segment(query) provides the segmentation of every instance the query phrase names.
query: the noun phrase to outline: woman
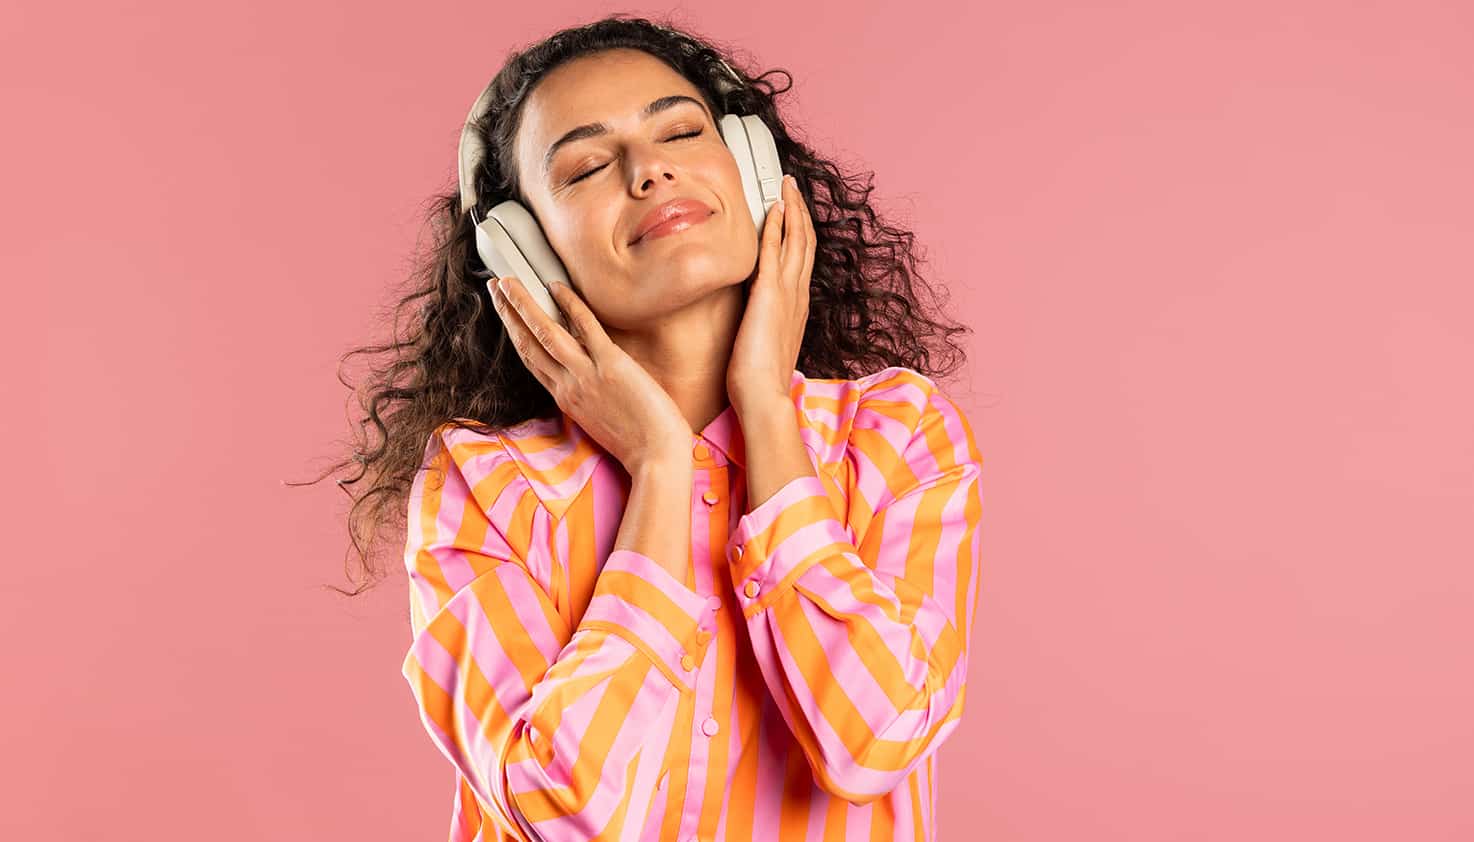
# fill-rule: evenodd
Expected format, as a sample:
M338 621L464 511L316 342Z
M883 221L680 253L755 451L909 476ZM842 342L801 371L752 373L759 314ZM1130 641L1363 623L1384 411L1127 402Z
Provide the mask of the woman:
M441 197L442 240L430 262L415 335L382 348L402 356L364 407L386 443L355 455L377 484L357 502L405 500L412 642L403 664L426 730L457 773L451 840L698 839L935 839L936 749L956 727L963 707L968 632L977 598L981 460L968 421L932 380L921 335L939 327L912 312L910 234L882 226L832 166L789 135L761 78L724 89L722 55L708 44L647 20L616 16L558 34L512 57L493 82L496 98L479 128L490 151L476 175L478 213L511 196L532 211L571 277L553 293L569 329L547 317L514 278L489 284L456 195ZM797 175L755 231L735 162L716 125L727 113L759 114L772 131L785 172ZM707 207L698 224L638 238L648 211L679 197ZM605 131L548 150L571 126L604 122ZM644 105L671 94L690 97L646 117Z

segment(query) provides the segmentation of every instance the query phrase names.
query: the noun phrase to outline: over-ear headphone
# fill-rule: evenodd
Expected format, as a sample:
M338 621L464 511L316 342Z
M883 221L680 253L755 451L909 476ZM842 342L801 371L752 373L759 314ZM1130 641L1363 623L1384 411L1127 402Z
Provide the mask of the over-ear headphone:
M485 112L493 92L489 83L474 103L465 122L458 149L458 180L462 211L473 215L477 253L495 278L513 276L520 280L530 297L553 319L566 329L568 325L545 284L555 281L568 282L567 271L530 211L513 198L495 205L481 221L474 220L474 209L477 199L473 177L484 153L484 145L474 127ZM756 230L760 232L770 206L781 197L781 181L784 175L771 131L758 115L723 114L719 122L720 134L737 162L747 204ZM743 85L741 78L724 61L718 60L737 88Z

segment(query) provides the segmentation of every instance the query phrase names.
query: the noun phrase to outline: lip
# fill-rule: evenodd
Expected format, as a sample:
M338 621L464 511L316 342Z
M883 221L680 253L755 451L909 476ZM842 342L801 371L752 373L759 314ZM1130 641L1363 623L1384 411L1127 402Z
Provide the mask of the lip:
M634 245L647 238L653 238L678 231L700 223L714 213L713 209L699 200L688 198L677 198L660 205L648 213L640 222L636 228L630 245Z

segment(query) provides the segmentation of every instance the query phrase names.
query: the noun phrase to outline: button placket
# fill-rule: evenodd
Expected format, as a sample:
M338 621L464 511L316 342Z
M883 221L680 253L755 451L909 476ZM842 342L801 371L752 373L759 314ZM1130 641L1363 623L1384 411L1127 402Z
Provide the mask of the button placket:
M724 597L710 591L721 582L720 556L716 556L719 565L714 569L710 566L714 550L721 545L710 545L704 539L705 524L710 515L709 509L724 500L721 478L727 476L721 458L712 447L693 438L691 453L696 464L696 481L708 487L700 492L700 503L693 498L690 514L693 520L693 558L706 558L709 564L698 566L695 586L708 593L705 606L709 611L703 612L691 641L689 650L683 653L681 664L686 670L685 674L695 692L695 715L699 718L703 710L710 714L713 710L714 680L699 677L715 636L716 612L723 608ZM710 750L709 738L719 730L716 720L708 714L695 728L689 754L690 772L686 782L688 794L703 791L705 782L703 774ZM687 842L696 842L697 836L686 836L695 830L697 815L687 815L682 818L679 838Z
M761 590L759 582L755 579L750 579L742 586L742 593L750 599L756 597ZM732 555L732 563L734 567L740 564L743 554L743 548L740 543L733 546Z
M681 666L688 672L694 672L699 668L707 650L707 645L712 639L714 635L713 629L706 625L698 624L695 635L695 643L702 656L700 660L691 650L686 650L681 659ZM708 599L708 608L714 611L720 606L720 597L713 596Z

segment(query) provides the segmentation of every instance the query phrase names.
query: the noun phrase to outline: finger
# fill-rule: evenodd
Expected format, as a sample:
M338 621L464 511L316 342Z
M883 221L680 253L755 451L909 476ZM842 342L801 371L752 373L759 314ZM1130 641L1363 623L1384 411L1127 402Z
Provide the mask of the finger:
M519 280L513 278L507 282L505 294L519 314L528 333L563 369L573 369L588 359L584 349L568 331L537 304Z
M806 236L806 242L805 255L800 276L801 281L807 285L811 276L816 254L817 242L817 235L811 211L800 192L799 205L802 209L803 229Z
M799 228L802 214L800 210L802 199L798 192L794 178L790 175L785 175L783 179L783 196L785 204L783 240L784 244L783 253L786 260L794 248L793 244Z
M562 311L574 338L580 342L587 355L591 358L604 353L610 340L602 325L578 292L569 284L554 282L548 285L550 292Z
M769 208L768 216L765 221L760 244L759 267L757 276L761 278L773 273L778 265L784 207L781 203L776 203Z
M800 282L806 290L811 283L813 267L815 262L817 241L814 235L810 234L808 238L808 246L805 250L803 263L800 273Z
M783 276L786 281L795 285L802 282L805 262L807 261L810 244L810 239L805 219L807 209L802 195L797 186L796 181L792 176L785 176L785 207L793 209L785 213L784 258L784 269Z
M509 338L526 367L551 393L564 372L562 364L550 354L529 328L520 308L511 301L510 296L501 292L495 280L488 281L488 287L497 305L497 311L505 324ZM508 275L507 285L514 295L521 281Z
M800 199L800 206L802 209L802 216L805 228L810 236L811 240L816 240L816 230L814 225L812 212L808 206L807 202L803 200L802 192L798 191Z

